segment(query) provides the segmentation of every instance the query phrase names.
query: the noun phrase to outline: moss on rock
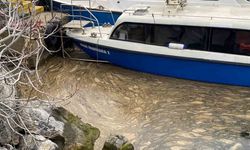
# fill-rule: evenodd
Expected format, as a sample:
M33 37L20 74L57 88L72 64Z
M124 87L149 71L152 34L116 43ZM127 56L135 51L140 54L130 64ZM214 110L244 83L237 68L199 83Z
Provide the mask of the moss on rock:
M94 148L94 144L96 140L100 135L100 130L86 123L83 123L80 118L67 111L67 110L61 107L58 107L53 110L52 116L56 118L58 121L62 121L64 124L64 128L63 135L61 135L65 138L64 149L77 150L93 150Z
M134 146L130 143L126 143L128 144L124 144L121 148L121 150L134 150Z

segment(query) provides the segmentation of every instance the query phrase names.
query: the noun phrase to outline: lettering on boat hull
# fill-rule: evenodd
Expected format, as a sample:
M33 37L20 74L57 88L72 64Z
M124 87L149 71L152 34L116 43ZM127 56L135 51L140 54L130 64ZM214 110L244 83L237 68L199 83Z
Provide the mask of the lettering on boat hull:
M107 50L102 49L95 47L87 45L81 43L80 45L81 47L89 49L97 52L105 54L110 55L110 52Z

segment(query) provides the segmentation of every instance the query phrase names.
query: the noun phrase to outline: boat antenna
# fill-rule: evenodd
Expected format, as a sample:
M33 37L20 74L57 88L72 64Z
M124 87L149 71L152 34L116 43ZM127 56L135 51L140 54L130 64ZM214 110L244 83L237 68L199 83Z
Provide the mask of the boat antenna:
M153 12L152 15L154 23L155 25L155 18Z

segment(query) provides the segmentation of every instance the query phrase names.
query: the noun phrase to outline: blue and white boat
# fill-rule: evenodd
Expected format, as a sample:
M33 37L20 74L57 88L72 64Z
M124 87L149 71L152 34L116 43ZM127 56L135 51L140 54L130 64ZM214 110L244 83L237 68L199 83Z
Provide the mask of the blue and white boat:
M136 4L162 5L166 4L164 0L113 0L53 0L53 10L58 11L64 12L74 16L76 17L73 19L83 19L75 16L82 16L85 20L89 20L86 18L93 18L93 15L99 21L100 25L107 23L114 24L115 22L122 13L125 10L129 7Z
M124 11L130 7L137 4L144 5L158 5L163 6L167 0L52 0L52 5L53 10L58 11L59 11L70 14L71 15L75 17L72 19L79 19L77 20L83 19L88 20L88 18L92 19L96 18L101 26L102 24L106 23L109 23L113 25L121 14ZM219 4L228 5L238 5L238 4L237 0L215 0L217 1L211 0L187 0L187 3L191 4L208 5L221 5ZM78 16L82 16L84 18L82 18ZM244 1L246 0L241 0Z
M105 26L87 27L83 29L68 29L66 34L73 39L77 46L79 47L92 57L99 60L106 60L113 64L123 67L143 72L166 76L206 82L245 86L250 86L250 7L246 5L229 6L213 5L204 6L196 5L192 5L181 3L180 5L150 6L135 5L123 13L118 19L114 26Z

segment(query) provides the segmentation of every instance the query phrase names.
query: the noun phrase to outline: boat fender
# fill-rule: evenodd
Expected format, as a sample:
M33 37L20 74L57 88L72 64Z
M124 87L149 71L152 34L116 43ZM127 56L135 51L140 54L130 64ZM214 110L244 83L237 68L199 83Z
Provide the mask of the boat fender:
M99 10L104 10L105 9L104 6L100 5L98 7Z
M185 45L184 44L174 43L169 43L168 47L172 49L184 49L185 47Z
M97 37L97 33L93 32L92 31L91 36L92 38L96 38Z

